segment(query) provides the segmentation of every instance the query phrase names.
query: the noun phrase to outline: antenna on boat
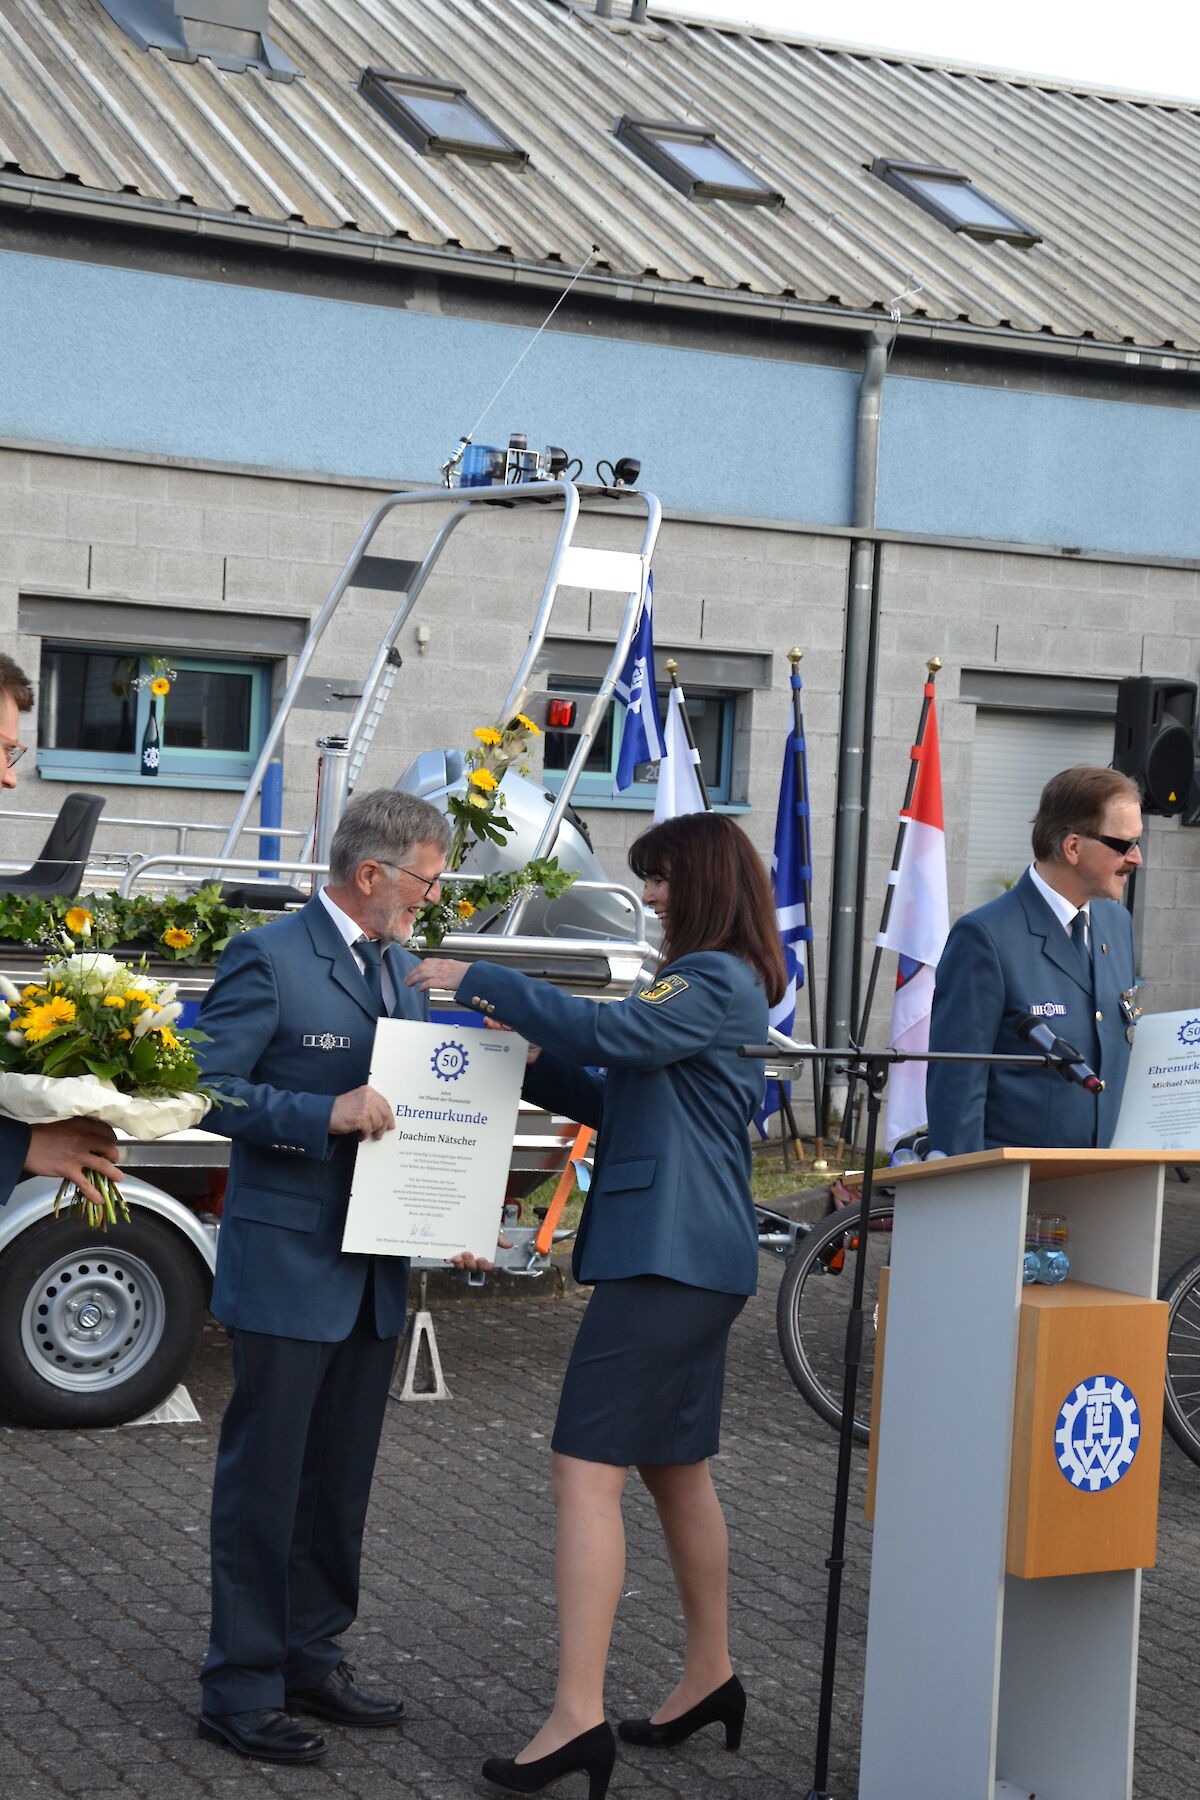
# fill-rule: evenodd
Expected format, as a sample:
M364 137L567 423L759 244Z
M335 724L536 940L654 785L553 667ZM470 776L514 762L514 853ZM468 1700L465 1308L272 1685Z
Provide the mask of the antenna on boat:
M557 298L544 319L476 420L470 431L460 438L454 450L441 467L444 486L452 486L452 478L468 447L472 445L476 433L525 359L531 352L559 308L598 253L598 246L592 244L587 255Z

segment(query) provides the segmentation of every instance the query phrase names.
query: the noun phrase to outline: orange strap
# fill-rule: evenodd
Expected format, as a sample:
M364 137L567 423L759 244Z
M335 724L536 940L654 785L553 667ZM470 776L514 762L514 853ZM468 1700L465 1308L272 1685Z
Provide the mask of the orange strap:
M593 1128L580 1125L563 1171L560 1175L554 1194L534 1241L535 1250L542 1255L549 1254L553 1241L553 1235L575 1182L574 1163L587 1153L593 1134Z

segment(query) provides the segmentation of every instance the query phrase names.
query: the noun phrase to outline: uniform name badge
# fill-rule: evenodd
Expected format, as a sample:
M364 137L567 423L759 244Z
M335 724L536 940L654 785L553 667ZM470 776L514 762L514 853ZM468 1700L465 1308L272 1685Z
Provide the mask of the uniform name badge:
M359 1144L342 1245L344 1252L450 1258L464 1252L494 1258L526 1062L527 1042L516 1034L382 1017L378 1022L368 1081L389 1102L396 1128L377 1141L369 1139Z

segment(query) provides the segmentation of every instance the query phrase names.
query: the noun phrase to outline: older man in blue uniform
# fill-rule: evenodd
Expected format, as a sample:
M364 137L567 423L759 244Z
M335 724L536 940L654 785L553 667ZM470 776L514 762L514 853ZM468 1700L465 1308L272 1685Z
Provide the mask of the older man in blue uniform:
M1055 775L1042 792L1032 834L1034 861L1013 889L956 921L937 967L930 1034L931 1051L1030 1054L1015 1025L1031 1011L1079 1053L1105 1084L1098 1094L1067 1082L1055 1071L980 1063L928 1065L927 1089L930 1147L953 1155L1004 1146L1107 1147L1115 1130L1129 1056L1129 1028L1134 1016L1135 962L1131 916L1121 903L1130 874L1140 863L1140 792L1128 777L1110 769L1080 766Z
M115 1161L116 1137L111 1128L97 1120L79 1119L31 1126L13 1118L0 1116L0 1205L7 1203L14 1187L25 1175L72 1179L87 1198L100 1201L102 1197L87 1177L92 1169L120 1182L122 1176ZM0 789L15 789L18 783L16 768L27 747L19 741L20 715L32 711L34 700L32 684L20 666L8 655L0 652Z
M230 941L198 1021L211 1040L200 1052L205 1079L234 1104L216 1106L204 1125L233 1139L211 1311L232 1333L235 1386L221 1429L212 1508L212 1633L202 1675L201 1735L256 1759L301 1764L324 1754L324 1738L288 1716L293 1709L350 1726L395 1726L403 1703L366 1692L354 1682L337 1639L356 1616L362 1533L398 1335L404 1323L408 1259L344 1254L340 1245L359 1141L394 1128L389 1102L367 1084L376 1022L382 1014L425 1020L425 999L404 983L417 960L397 943L410 936L417 910L438 893L450 834L441 813L412 795L382 790L353 801L334 836L329 884L301 910Z

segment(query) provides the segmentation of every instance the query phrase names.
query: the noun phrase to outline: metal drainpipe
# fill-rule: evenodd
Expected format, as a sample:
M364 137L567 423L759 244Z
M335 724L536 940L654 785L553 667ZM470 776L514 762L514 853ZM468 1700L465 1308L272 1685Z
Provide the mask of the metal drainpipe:
M871 712L871 655L875 546L870 539L852 539L843 653L843 668L832 880L825 1040L831 1049L849 1044L851 1038L854 979L860 941L859 866L868 797L865 768ZM858 395L852 526L869 530L875 527L883 381L896 332L895 324L875 328L868 340ZM839 1118L844 1106L845 1082L829 1084L829 1107Z

